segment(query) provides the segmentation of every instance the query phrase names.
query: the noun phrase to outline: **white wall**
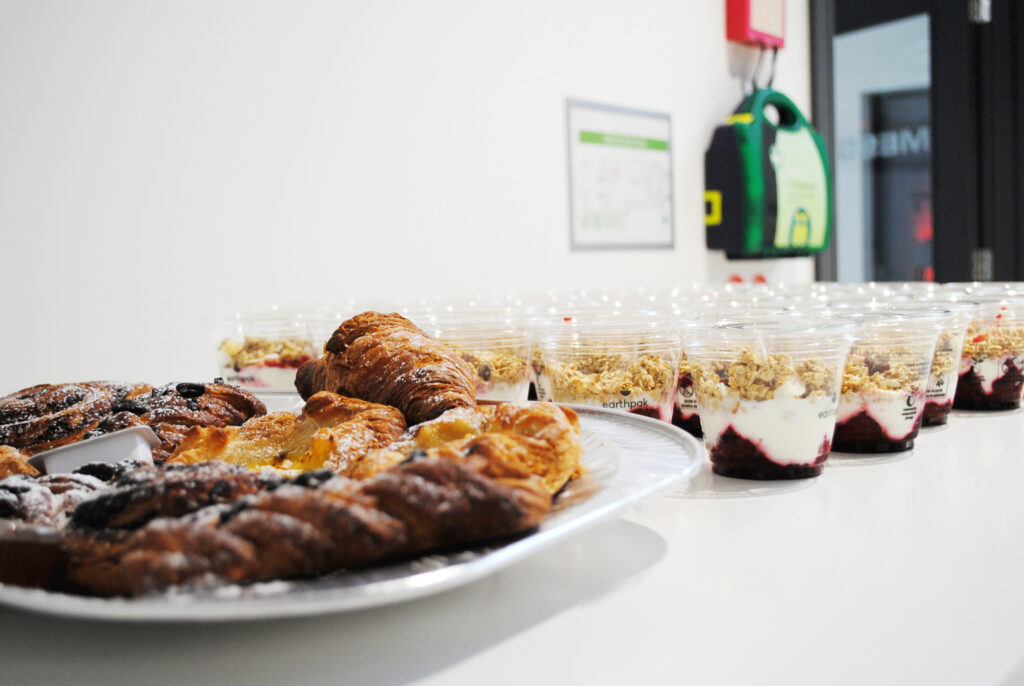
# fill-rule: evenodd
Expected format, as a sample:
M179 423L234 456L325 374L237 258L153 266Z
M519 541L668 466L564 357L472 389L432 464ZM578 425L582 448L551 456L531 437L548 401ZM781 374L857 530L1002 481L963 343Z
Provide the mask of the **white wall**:
M198 320L205 315L272 304L327 304L348 297L383 299L425 295L644 283L652 288L705 278L715 261L703 248L703 153L712 132L742 97L738 81L729 74L753 54L724 41L724 3L719 0L298 1L244 0L0 0L0 229L3 239L0 393L34 383L99 378L163 380L212 376L212 346ZM566 96L670 113L673 119L677 243L674 250L572 254L568 248L565 123ZM776 86L809 111L808 5L791 0ZM806 277L806 262L779 276Z

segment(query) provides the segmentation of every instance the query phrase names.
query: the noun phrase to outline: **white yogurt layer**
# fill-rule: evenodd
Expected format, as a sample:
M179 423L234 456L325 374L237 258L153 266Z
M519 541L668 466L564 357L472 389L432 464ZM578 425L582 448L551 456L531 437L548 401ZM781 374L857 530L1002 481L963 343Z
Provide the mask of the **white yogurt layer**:
M1009 353L1002 356L975 360L969 357L962 358L959 373L963 375L973 369L979 380L983 390L987 395L992 392L994 382L1004 375L1008 364L1011 363L1019 367L1024 362L1024 358L1014 358L1013 354Z
M863 411L867 413L880 427L885 435L891 440L896 441L902 440L913 431L914 427L920 420L925 407L924 394L920 391L886 391L879 390L871 392L849 392L841 394L838 407L836 422L840 424Z
M252 365L242 368L236 372L232 367L226 367L221 371L226 382L250 388L294 388L297 368L269 367Z
M835 424L836 401L834 397L817 394L807 398L798 397L805 392L800 381L790 380L774 391L774 398L767 400L748 400L729 396L727 386L719 384L722 397L718 408L703 408L700 413L702 426L708 448L713 448L720 436L731 427L736 433L756 445L761 452L774 463L781 465L809 465L815 462L825 441L831 441Z
M508 383L488 383L478 379L477 381L476 398L481 399L504 401L524 401L528 399L530 382L527 380L512 384Z

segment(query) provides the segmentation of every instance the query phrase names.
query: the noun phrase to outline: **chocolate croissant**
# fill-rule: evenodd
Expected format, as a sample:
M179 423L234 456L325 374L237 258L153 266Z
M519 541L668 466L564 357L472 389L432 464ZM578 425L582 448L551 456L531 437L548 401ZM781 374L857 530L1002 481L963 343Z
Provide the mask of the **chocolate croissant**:
M410 426L432 419L454 407L475 407L475 374L460 356L441 343L429 337L402 315L365 312L342 323L327 342L324 356L299 368L296 378L296 387L303 399L308 399L316 392L325 390L371 402L394 406L400 410Z

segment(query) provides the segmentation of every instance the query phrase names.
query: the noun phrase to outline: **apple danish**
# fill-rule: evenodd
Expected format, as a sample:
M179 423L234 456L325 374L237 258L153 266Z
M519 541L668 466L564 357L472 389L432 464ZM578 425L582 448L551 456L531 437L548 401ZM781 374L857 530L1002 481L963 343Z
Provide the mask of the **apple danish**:
M322 391L310 397L299 416L285 411L251 419L239 427L192 428L170 459L170 463L195 463L217 460L251 468L270 467L286 470L309 470L327 468L343 474L369 451L387 446L402 435L406 427L401 413L395 408Z

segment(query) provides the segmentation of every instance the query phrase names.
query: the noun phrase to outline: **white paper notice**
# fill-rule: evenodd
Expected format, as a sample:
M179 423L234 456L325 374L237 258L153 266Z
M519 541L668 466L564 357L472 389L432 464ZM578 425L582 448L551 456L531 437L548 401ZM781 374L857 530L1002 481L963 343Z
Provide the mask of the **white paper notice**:
M672 248L674 235L671 142L671 123L669 115L568 100L567 105L570 177L571 234L573 249L615 248Z

